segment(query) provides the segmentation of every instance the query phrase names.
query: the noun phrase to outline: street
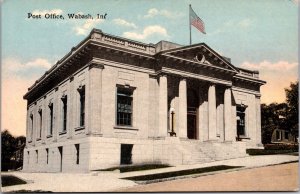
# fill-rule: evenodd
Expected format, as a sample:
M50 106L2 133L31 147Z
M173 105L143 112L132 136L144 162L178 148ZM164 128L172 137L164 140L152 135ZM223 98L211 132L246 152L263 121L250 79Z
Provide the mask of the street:
M299 186L298 167L298 163L288 163L290 164L285 164L263 167L230 172L211 175L194 178L181 179L150 184L144 185L140 185L132 187L125 189L117 190L123 192L152 192L175 191L294 191L298 190Z

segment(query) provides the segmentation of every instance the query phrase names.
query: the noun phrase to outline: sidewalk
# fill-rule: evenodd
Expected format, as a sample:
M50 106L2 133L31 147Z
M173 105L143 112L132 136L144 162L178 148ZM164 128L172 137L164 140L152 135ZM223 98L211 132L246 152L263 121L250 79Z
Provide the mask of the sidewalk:
M235 171L247 168L254 168L258 167L278 164L298 160L298 156L286 155L266 155L262 156L249 156L244 158L232 159L201 164L189 165L180 165L174 167L132 172L123 173L113 172L92 172L87 174L63 173L33 173L13 172L1 173L4 174L11 174L31 182L27 184L5 187L1 188L3 192L22 190L39 190L57 192L101 192L117 190L126 187L126 188L131 187L137 184L129 180L119 179L126 177L159 173L183 170L197 168L220 165L239 166L244 166L244 168L232 169ZM222 173L222 170L217 172L214 172L214 174Z

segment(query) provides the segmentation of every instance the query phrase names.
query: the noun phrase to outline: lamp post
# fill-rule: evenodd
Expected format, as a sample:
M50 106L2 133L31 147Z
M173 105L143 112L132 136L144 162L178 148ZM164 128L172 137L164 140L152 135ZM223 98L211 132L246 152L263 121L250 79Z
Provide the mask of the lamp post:
M174 108L170 108L171 118L172 120L171 125L171 129L170 136L175 136L176 138L176 133L174 131L174 119L175 109Z

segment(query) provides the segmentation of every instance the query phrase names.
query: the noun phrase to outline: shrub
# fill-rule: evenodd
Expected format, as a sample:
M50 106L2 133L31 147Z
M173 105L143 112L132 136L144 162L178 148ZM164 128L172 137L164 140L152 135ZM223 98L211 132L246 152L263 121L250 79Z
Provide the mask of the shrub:
M298 151L299 147L298 148L298 144L265 144L264 147L265 150L289 150Z

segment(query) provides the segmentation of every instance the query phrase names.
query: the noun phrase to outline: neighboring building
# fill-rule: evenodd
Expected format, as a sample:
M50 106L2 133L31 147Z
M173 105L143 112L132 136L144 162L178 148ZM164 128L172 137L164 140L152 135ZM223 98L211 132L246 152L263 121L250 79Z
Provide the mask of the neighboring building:
M61 172L87 172L93 170L128 164L162 163L173 165L198 163L246 156L246 148L261 147L260 86L266 83L258 78L258 72L239 68L231 64L229 59L223 57L203 43L184 46L161 40L158 44L146 44L106 34L99 30L93 29L89 36L75 47L30 87L24 97L28 101L27 112L27 136L26 147L24 151L24 171ZM172 127L177 137L170 135Z
M293 136L293 134L289 131L281 129L275 129L272 134L271 142L274 143L293 143L297 142L297 140L295 136Z

